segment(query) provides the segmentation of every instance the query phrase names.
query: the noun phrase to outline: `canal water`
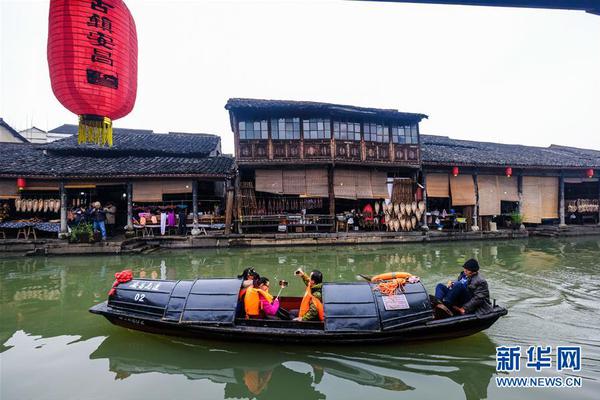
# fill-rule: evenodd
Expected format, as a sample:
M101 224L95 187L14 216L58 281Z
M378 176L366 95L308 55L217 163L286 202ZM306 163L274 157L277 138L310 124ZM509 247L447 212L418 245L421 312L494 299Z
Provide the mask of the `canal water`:
M158 252L142 256L58 257L46 258L3 258L0 254L0 399L238 399L247 398L270 399L492 399L597 399L600 392L600 237L563 240L533 239L518 241L445 243L421 245L204 250ZM456 277L464 260L476 256L490 285L492 296L510 312L487 331L466 338L422 344L344 347L316 347L219 342L173 338L126 330L109 324L104 318L87 313L90 306L105 300L115 272L130 267L136 276L164 279L186 279L236 275L248 264L273 280L289 279L288 295L302 295L304 286L292 274L297 267L322 270L327 281L355 281L357 273L374 274L389 271L407 271L420 276L431 292L435 284ZM554 367L540 372L526 368L525 348L534 345L569 345L582 347L582 371L557 372ZM495 386L497 376L582 376L582 388L502 389ZM520 373L496 373L496 345L523 345Z

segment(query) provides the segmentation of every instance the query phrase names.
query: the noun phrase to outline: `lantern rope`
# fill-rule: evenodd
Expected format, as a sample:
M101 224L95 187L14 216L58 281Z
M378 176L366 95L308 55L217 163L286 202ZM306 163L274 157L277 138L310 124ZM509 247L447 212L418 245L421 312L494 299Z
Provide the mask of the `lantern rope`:
M113 132L111 119L107 117L97 117L95 116L79 115L78 140L78 144L88 143L96 144L100 146L106 146L104 145L113 146Z

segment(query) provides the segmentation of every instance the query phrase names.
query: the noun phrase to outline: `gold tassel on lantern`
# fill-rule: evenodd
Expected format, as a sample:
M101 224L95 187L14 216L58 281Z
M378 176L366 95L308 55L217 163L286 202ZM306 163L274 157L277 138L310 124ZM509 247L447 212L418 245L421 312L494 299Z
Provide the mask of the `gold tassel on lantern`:
M111 118L92 115L79 115L78 142L79 144L88 143L96 144L100 146L106 146L104 145L113 146L112 123Z

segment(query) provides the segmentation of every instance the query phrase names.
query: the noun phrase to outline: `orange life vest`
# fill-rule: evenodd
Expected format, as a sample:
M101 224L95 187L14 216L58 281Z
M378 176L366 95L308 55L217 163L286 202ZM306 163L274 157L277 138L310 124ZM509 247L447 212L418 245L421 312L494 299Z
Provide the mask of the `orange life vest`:
M246 315L246 318L253 317L259 317L261 309L260 306L260 298L261 296L271 302L273 301L273 296L267 292L256 288L250 287L246 289L244 300L244 303Z
M314 303L317 308L320 321L324 321L324 310L322 302L312 294L310 286L307 286L305 293L302 300L299 312L299 317L303 317L309 310L311 301Z

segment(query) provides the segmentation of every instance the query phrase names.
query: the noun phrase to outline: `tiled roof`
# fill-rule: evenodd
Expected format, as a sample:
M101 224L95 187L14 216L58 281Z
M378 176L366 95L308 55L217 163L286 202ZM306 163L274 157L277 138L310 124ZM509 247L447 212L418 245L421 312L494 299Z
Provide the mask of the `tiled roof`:
M209 134L175 133L161 134L146 130L118 129L113 129L113 147L103 147L91 144L77 144L77 125L63 125L62 127L51 130L50 132L74 132L73 136L50 143L47 148L54 152L67 153L73 155L93 155L114 157L127 155L154 156L187 156L202 157L210 155L220 149L220 136ZM60 130L64 127L69 129Z
M78 155L68 155L48 150L48 145L12 144L3 144L0 148L0 176L16 176L73 177L108 177L112 178L166 176L200 176L223 177L229 176L233 173L234 165L234 158L225 156L209 157L140 156L136 155L103 157Z
M28 143L28 140L24 137L17 131L13 128L5 121L1 117L0 120L0 125L5 127L16 139L20 140L24 143Z
M549 147L541 147L473 141L452 139L444 136L421 135L422 157L422 162L425 166L430 165L498 166L526 167L560 168L600 168L600 151L580 149L570 147L553 145Z
M388 109L370 108L318 102L306 101L274 100L241 98L230 98L225 106L227 110L234 111L278 113L296 113L311 114L309 113L342 117L354 117L364 119L390 119L413 123L429 117L423 114L401 112L394 109Z

